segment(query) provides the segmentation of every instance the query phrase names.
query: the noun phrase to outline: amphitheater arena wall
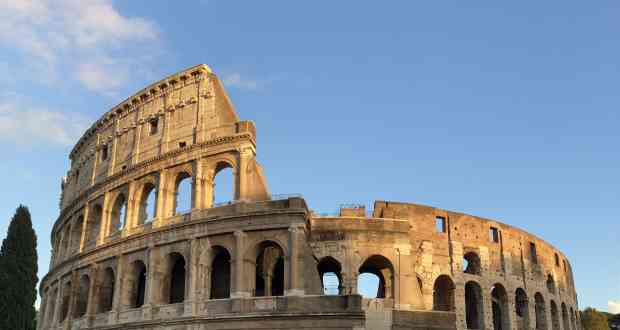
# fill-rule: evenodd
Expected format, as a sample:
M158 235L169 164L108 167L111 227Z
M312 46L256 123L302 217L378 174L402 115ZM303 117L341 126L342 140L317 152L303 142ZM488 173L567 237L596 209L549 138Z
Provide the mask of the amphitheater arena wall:
M367 213L364 207L342 207L337 215L321 216L311 211L301 195L271 196L261 167L256 160L256 131L253 123L239 119L217 76L205 65L198 65L150 85L105 114L80 139L70 154L71 166L61 185L60 213L51 235L53 251L48 274L41 281L40 329L326 329L521 329L580 330L577 298L570 262L560 251L544 241L520 229L496 221L411 203L376 201L372 211ZM214 204L214 178L226 167L232 170L230 203ZM358 283L363 273L378 277L376 298L368 299L359 296ZM338 283L335 292L326 292L325 274L335 275ZM191 186L187 202L179 199L182 182Z

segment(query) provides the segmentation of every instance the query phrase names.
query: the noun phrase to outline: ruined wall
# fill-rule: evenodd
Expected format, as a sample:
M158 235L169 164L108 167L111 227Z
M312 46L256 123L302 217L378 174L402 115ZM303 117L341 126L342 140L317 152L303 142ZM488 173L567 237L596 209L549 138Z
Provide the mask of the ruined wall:
M297 195L271 196L262 168L256 160L256 131L253 122L240 120L220 81L205 64L183 71L152 84L108 112L83 135L70 154L71 167L62 183L60 213L51 235L53 249L49 272L41 281L40 329L217 329L246 328L269 329L506 329L579 329L577 298L570 263L561 252L537 237L500 222L415 204L378 201L368 215L363 207L344 207L337 216L318 216L309 210L304 199ZM216 176L228 167L232 172L231 185L233 193L228 202L214 204ZM358 290L360 275L370 273L380 279L375 298L361 298ZM322 276L327 273L336 274L338 283L335 293L328 293Z

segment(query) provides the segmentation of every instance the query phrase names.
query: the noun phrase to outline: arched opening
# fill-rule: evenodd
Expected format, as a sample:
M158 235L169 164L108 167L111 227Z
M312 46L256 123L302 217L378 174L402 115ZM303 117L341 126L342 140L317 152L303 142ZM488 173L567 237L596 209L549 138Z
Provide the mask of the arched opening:
M137 260L132 263L130 271L130 279L128 287L129 293L129 307L134 308L138 308L144 305L146 289L147 269L143 261Z
M455 294L454 296L455 287L454 283L450 277L446 275L440 275L435 281L433 289L433 310L440 311L455 311Z
M88 306L88 300L90 285L90 279L88 275L84 275L80 278L79 285L79 289L78 294L76 298L77 299L74 310L75 309L74 318L78 318L83 316L86 314Z
M549 292L551 293L555 293L555 282L553 277L550 273L547 277L546 285Z
M492 304L493 322L494 330L509 330L510 328L508 301L507 294L505 288L499 283L494 285L491 293L492 297Z
M151 221L156 215L156 189L154 184L149 182L144 185L141 196L139 212L139 216L138 220L140 224L143 224Z
M465 299L466 319L466 323L467 329L484 329L484 314L482 295L482 291L480 285L475 282L471 281L466 283L465 288Z
M172 304L177 303L183 302L185 297L186 269L186 263L184 258L181 254L177 253L173 253L169 255L170 273L169 291L168 296L169 296L168 303Z
M568 312L567 308L565 303L562 303L561 306L562 317L563 325L563 329L565 330L569 330L571 329L570 324Z
M463 257L463 272L469 274L476 275L480 275L481 273L481 266L480 257L474 252L467 252Z
M518 288L515 293L515 311L517 324L517 328L520 329L525 330L529 329L529 307L527 295L525 291L521 288Z
M546 307L544 299L541 293L537 292L535 295L535 303L536 329L539 330L547 330Z
M367 259L360 267L358 271L358 292L362 293L365 291L364 286L364 282L372 278L372 277L364 274L370 274L376 276L378 279L378 283L375 297L380 299L393 298L394 269L391 262L383 256L379 255L373 255Z
M265 296L269 295L274 296L280 296L284 294L284 254L282 248L274 242L270 241L259 243L259 253L256 260L255 291L255 296Z
M62 302L61 309L60 322L62 322L67 318L69 310L70 299L71 293L71 282L66 282L63 287L62 294Z
M93 246L97 244L97 240L99 236L101 228L102 212L102 208L100 204L95 204L92 209L89 217L88 226L88 244Z
M122 230L124 226L126 221L127 201L124 194L119 194L116 199L111 214L111 226L114 231L118 231Z
M113 302L114 291L115 287L115 277L114 272L112 268L109 267L104 270L103 275L103 279L99 294L98 313L102 313L111 311Z
M174 214L183 214L191 211L192 207L192 178L187 172L181 172L177 177L175 184Z
M81 214L76 220L72 227L72 236L71 234L72 239L71 246L72 246L71 250L77 254L80 250L81 236L83 227L84 219L84 218Z
M211 266L211 286L210 299L223 299L230 298L231 276L231 255L226 249L220 246L215 246L213 249L214 257Z
M322 291L324 295L338 295L343 294L341 267L340 263L332 257L327 256L321 259L317 265L317 269L319 274L322 286Z
M213 205L225 203L234 200L235 188L235 179L232 166L225 162L220 162L216 167L214 176L213 181Z
M555 302L556 301L551 300L550 305L551 310L552 326L552 330L560 330L560 326L559 313L558 308Z

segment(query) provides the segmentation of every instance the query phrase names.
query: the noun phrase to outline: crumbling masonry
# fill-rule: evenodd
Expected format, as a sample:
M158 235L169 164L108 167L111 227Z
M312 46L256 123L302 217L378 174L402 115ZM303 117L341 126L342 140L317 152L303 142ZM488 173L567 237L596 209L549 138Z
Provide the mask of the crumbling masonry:
M40 329L423 329L580 330L577 300L570 263L559 250L531 234L496 221L410 203L376 201L371 212L357 206L342 207L338 216L320 216L311 212L301 196L271 196L260 165L255 161L256 135L254 123L239 119L218 77L205 65L196 66L150 85L105 114L80 139L70 154L71 167L62 183L61 211L51 234L53 249L49 272L41 281ZM230 203L214 204L214 179L222 170L232 171L233 196ZM358 294L359 275L370 274L378 279L376 298L366 299ZM181 197L181 185L189 186L189 196ZM338 284L328 291L328 275Z

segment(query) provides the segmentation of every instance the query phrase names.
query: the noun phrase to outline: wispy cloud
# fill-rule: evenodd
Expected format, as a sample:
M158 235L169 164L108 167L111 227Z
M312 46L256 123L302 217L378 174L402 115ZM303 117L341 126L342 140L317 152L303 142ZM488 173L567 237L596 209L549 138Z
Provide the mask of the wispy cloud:
M614 314L620 314L620 300L618 301L608 301L608 312Z
M259 81L243 76L239 73L232 73L223 75L223 83L228 87L243 89L248 90L257 90L261 85Z
M8 142L13 144L30 145L40 144L47 145L70 146L75 142L87 127L90 120L78 114L72 114L41 108L34 107L23 101L16 101L4 101L0 102L0 142Z
M144 18L124 16L115 8L111 0L12 0L0 2L0 46L6 49L5 53L15 52L13 58L17 66L23 64L30 66L28 74L36 71L38 82L55 82L60 75L72 77L85 87L96 92L109 93L118 89L131 74L132 67L140 61L145 48L154 47L160 37L154 22ZM108 59L120 57L137 59L130 63L126 61L112 61Z

